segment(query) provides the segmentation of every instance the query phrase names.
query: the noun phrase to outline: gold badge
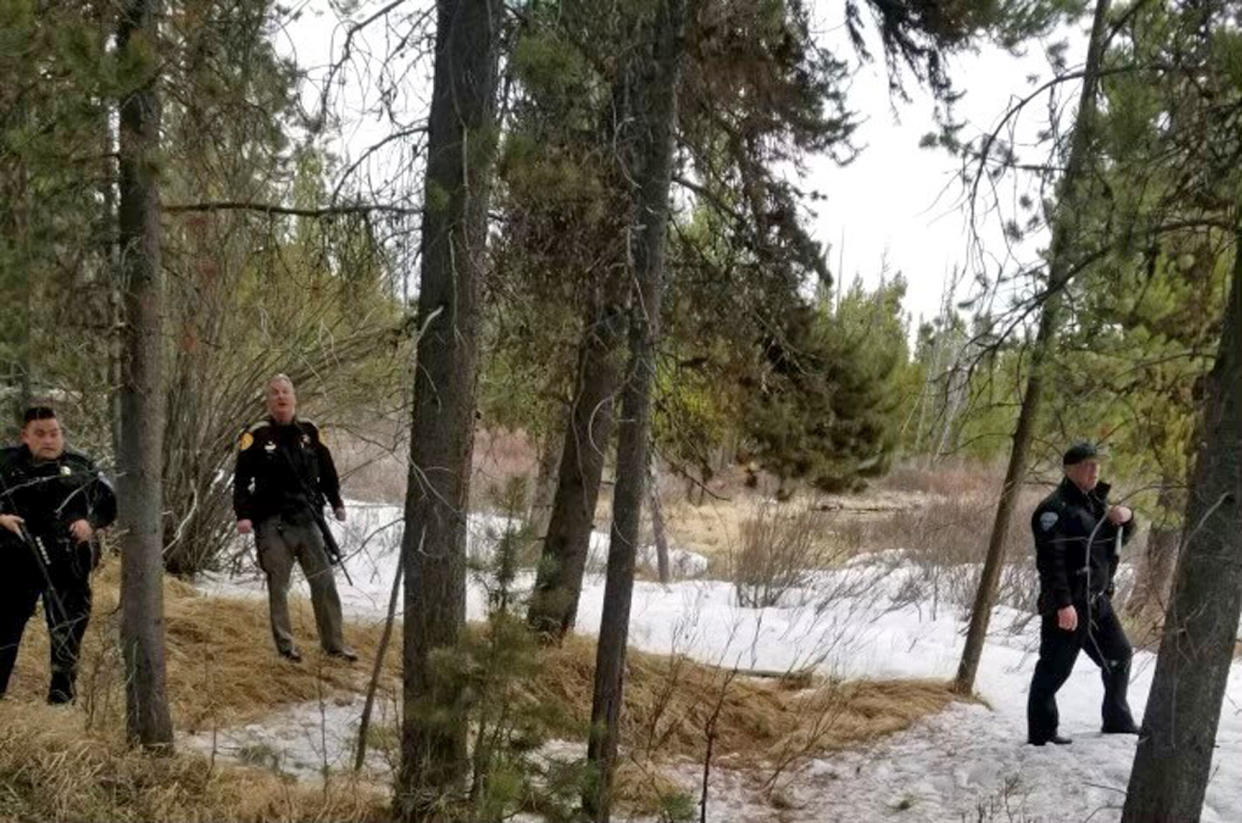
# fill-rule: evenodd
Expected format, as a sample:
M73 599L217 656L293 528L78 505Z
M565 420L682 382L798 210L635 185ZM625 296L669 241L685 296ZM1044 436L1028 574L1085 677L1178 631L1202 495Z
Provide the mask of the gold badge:
M254 442L253 436L248 432L244 432L240 441L240 450L245 452Z

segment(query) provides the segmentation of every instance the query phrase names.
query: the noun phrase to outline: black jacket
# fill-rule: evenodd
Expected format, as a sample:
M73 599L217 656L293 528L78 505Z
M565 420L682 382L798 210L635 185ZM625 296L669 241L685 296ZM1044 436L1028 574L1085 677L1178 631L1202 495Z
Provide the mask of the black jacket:
M321 441L318 429L310 422L296 419L284 426L269 419L250 427L241 437L234 478L234 510L238 520L248 519L256 523L273 516L281 516L293 523L309 523L314 513L321 511L325 499L335 508L342 507L339 478L329 450Z
M111 485L86 456L68 450L54 460L36 461L25 445L0 450L0 513L17 515L23 518L27 529L33 536L56 542L70 540L69 525L84 518L96 529L110 526L116 517L116 499Z
M1107 521L1109 484L1099 483L1090 493L1084 493L1067 477L1037 508L1030 519L1036 547L1036 562L1040 577L1039 610L1046 613L1087 599L1088 576L1091 594L1111 593L1119 557L1116 551L1117 526ZM1133 518L1120 528L1123 544L1129 541L1137 526ZM1088 565L1087 543L1093 533Z

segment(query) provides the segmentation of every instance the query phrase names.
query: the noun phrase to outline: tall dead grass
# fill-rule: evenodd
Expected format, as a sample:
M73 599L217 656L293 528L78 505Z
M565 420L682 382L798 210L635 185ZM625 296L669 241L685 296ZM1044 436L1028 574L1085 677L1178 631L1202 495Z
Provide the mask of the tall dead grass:
M181 753L167 757L148 756L125 748L117 735L91 735L82 733L80 715L68 709L7 700L0 704L0 820L107 821L385 821L391 819L386 789L363 782L338 781L327 787L301 787L266 771L213 765L207 756Z
M633 753L702 758L708 724L719 707L715 722L715 753L735 765L769 763L794 751L809 755L874 739L906 728L923 716L940 710L957 698L945 682L918 680L880 681L822 681L808 685L802 678L757 678L732 675L729 670L697 663L682 656L661 656L632 650L627 654L626 689L622 720L622 745ZM564 725L555 732L565 737L585 737L590 718L594 649L591 639L571 635L560 648L545 649L541 676L529 686L532 699L563 705Z

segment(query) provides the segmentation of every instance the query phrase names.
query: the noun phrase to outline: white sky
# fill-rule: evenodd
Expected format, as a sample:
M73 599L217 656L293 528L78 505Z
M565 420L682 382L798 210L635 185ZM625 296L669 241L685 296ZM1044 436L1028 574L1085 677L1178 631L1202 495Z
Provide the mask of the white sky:
M972 275L984 264L992 275L1006 249L994 220L985 221L984 262L970 251L962 188L957 179L961 163L942 149L919 149L919 138L935 129L931 97L909 76L905 78L910 103L890 97L884 60L860 65L841 25L842 0L817 0L822 19L815 24L821 43L856 69L847 100L861 122L853 142L863 150L851 164L842 168L826 157L809 157L802 185L828 195L813 208L812 234L829 248L829 264L839 286L848 285L857 274L869 287L879 282L884 262L890 273L902 272L909 285L905 306L915 320L933 317L939 309L946 272L958 268ZM1044 55L1044 43L1030 43L1024 56L1014 56L992 46L952 57L950 74L956 86L966 92L953 111L957 120L967 122L959 137L969 140L991 129L1013 98L1030 92L1032 75L1046 80L1051 73ZM345 36L326 0L301 0L293 8L301 12L275 39L280 53L295 56L313 79L321 79L330 56L339 52ZM328 143L346 162L389 132L389 126L373 118L350 116L342 124L342 134ZM347 75L340 96L347 110L358 111L375 99L365 67ZM428 64L403 85L407 98L396 106L418 117L429 104ZM1033 143L1037 130L1046 126L1047 105L1034 104L1016 132L1019 141ZM1059 31L1054 38L1069 39L1068 64L1075 65L1082 57L1086 23ZM372 166L382 173L385 168L416 168L399 152L390 152ZM376 25L368 38L378 52L400 35ZM350 17L359 21L386 4L377 0L363 0ZM1022 253L1028 260L1044 238L1036 236L1026 242ZM426 8L426 0L411 0L401 8ZM307 105L318 101L318 89L307 89ZM960 301L970 290L969 282L956 293ZM1076 87L1061 93L1076 98ZM877 42L871 52L882 54ZM1038 159L1033 150L1026 159Z
M856 144L864 149L853 163L841 168L827 158L814 158L808 165L808 184L829 196L816 206L815 238L831 246L828 260L839 285L848 285L858 274L868 286L879 282L884 261L890 272L903 272L909 285L905 305L914 318L932 318L938 313L946 273L956 267L974 273L982 263L969 249L969 222L963 209L963 189L958 180L961 162L942 149L919 149L920 138L935 129L931 96L907 77L908 104L889 96L886 69L882 59L858 68L848 99L863 121L856 134ZM1033 91L1029 76L1038 76L1042 83L1053 75L1044 54L1045 43L1030 43L1020 57L991 46L951 58L950 77L966 94L954 107L955 120L967 122L958 137L966 141L992 130L1013 99ZM987 266L992 273L1007 251L995 219L981 221ZM1019 144L1033 144L1038 130L1047 126L1047 106L1037 102L1019 122L1016 134ZM851 53L842 27L828 17L820 28L821 41L841 57ZM1084 53L1086 35L1076 26L1063 29L1049 39L1068 39L1068 64L1075 65ZM1026 259L1043 243L1043 236L1033 236L1023 246ZM1028 149L1026 160L1043 159L1042 155ZM969 291L969 282L956 293L959 300ZM1078 84L1066 89L1076 101Z

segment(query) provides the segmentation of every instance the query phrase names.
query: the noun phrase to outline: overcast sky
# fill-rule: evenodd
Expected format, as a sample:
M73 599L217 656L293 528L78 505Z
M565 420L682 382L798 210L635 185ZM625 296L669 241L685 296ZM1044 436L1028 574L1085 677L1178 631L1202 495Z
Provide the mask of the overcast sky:
M909 284L906 306L914 320L933 317L939 308L946 272L956 268L972 274L983 264L992 272L1006 251L995 220L983 221L984 258L970 253L968 228L958 176L961 162L940 149L919 149L920 137L935 129L932 99L910 76L905 79L910 102L890 97L884 62L860 63L848 41L841 22L842 0L819 0L815 31L821 43L856 69L847 100L861 121L853 141L862 150L852 163L842 168L825 156L809 158L803 185L826 194L827 200L814 204L813 235L829 248L829 264L839 284L848 285L857 274L869 286L878 282L885 262L889 273L901 272ZM1015 97L1029 93L1033 76L1045 79L1051 75L1044 53L1047 41L1028 44L1025 55L1015 56L991 46L951 58L953 83L966 94L955 106L955 119L967 123L960 136L966 140L991 129ZM314 80L322 79L329 56L340 52L345 36L326 0L300 0L283 32L276 37L277 49L294 56ZM387 133L389 126L372 118L349 116L342 124L343 134L329 145L347 161ZM366 67L347 74L340 96L346 113L364 108L363 99L374 100ZM406 99L397 104L413 114L422 113L429 102L428 63L403 85ZM1047 106L1037 104L1019 125L1018 138L1033 144L1036 132L1047 125ZM1057 32L1052 38L1069 40L1069 65L1079 62L1086 36L1081 25ZM370 29L370 47L378 51L400 35L377 26ZM363 0L351 19L363 19L385 3ZM398 154L389 154L378 165L411 168ZM1043 239L1035 236L1021 253L1028 258ZM306 96L309 105L318 93L311 85ZM958 300L971 291L968 284L958 291ZM426 4L411 2L405 7L418 8Z
M937 314L946 272L956 267L972 273L985 264L991 273L1008 252L996 220L980 220L985 258L970 253L962 187L958 182L961 162L942 149L919 149L920 137L935 130L932 97L907 78L910 103L890 98L884 61L861 65L852 57L852 65L858 66L848 100L863 120L855 140L863 150L851 164L841 168L827 158L817 158L808 163L808 182L829 197L816 205L815 238L831 246L829 261L839 283L847 285L857 274L869 285L879 282L884 260L890 272L902 272L909 284L906 306L916 322L920 315L929 319ZM959 136L969 140L992 130L1014 99L1032 92L1032 76L1046 81L1051 75L1044 47L1057 39L1069 41L1068 62L1074 66L1084 53L1085 35L1077 26L1061 29L1046 41L1029 43L1025 54L1016 56L991 45L950 59L953 83L966 94L954 107L955 119L967 123ZM1019 122L1016 135L1030 160L1043 152L1032 148L1039 130L1047 127L1047 105L1035 105ZM818 38L838 55L851 54L841 22L826 15L818 24ZM1035 235L1024 245L1022 256L1027 259L1044 239ZM819 5L839 12L840 0L827 0ZM957 291L959 300L970 291L968 284ZM1076 99L1077 87L1072 87L1069 96Z

